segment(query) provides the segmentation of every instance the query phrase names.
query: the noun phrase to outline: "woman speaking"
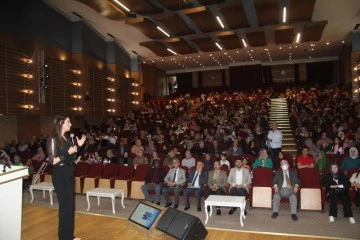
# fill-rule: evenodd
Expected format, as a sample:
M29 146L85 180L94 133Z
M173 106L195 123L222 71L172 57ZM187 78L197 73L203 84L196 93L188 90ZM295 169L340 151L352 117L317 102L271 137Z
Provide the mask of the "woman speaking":
M58 234L59 240L78 240L81 238L74 238L74 216L75 212L74 199L74 172L75 168L73 163L76 159L77 148L82 146L86 139L85 135L82 135L81 139L77 138L77 145L75 145L74 139L68 139L66 133L71 129L71 123L68 117L61 116L57 115L52 122L52 133L47 145L50 164L53 166L52 179L58 199L59 207L59 219Z

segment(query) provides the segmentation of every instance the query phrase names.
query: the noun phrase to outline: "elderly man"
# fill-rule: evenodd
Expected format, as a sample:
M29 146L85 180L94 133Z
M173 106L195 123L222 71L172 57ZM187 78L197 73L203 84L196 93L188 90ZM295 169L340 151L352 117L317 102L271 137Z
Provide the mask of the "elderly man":
M281 151L282 143L283 136L280 130L278 130L278 124L275 122L274 121L271 125L271 129L268 133L267 138L269 149L269 151L271 158L275 164L275 161L274 161L278 155ZM277 166L276 167L274 163L274 168L278 167Z
M230 186L230 194L233 196L246 196L248 192L249 186L252 182L250 173L248 168L244 168L242 167L243 163L242 159L238 158L235 162L235 167L230 170L229 176L227 181ZM235 212L237 208L233 207L229 212L230 215L234 213Z
M173 165L172 167L167 174L164 180L166 186L162 189L162 193L164 197L166 203L165 207L168 207L172 205L172 203L169 196L169 193L172 192L174 193L175 202L174 207L175 209L178 208L180 191L182 190L182 185L185 183L186 179L185 170L180 168L180 162L178 158L173 159Z
M273 179L274 196L273 197L273 212L272 217L273 219L277 218L279 210L280 202L281 198L288 198L290 202L291 216L293 221L297 221L298 219L296 214L297 210L297 194L299 187L300 182L295 172L289 170L289 165L287 160L282 160L280 163L281 170L277 171Z
M196 164L196 169L192 169L187 180L187 187L184 192L184 203L185 207L184 210L187 211L190 207L189 197L190 193L195 193L195 197L197 204L197 211L201 211L201 196L204 190L204 187L207 183L208 177L208 173L205 171L203 171L204 165L204 163L200 161L199 160Z
M214 163L214 170L209 172L208 181L208 188L205 194L206 198L210 195L225 195L225 191L227 180L227 174L225 171L221 170L221 166L220 161L216 160ZM220 207L216 207L217 211L216 215L221 215L221 212ZM207 211L210 211L210 207L208 207Z

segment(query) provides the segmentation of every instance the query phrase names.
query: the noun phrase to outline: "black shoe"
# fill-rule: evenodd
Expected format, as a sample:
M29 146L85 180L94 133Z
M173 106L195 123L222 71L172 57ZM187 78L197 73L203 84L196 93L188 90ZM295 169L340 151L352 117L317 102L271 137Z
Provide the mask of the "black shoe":
M178 204L174 204L174 207L172 208L177 209L178 208Z
M207 206L207 211L210 212L210 206Z
M230 212L229 210L229 215L231 215L238 209L234 207L232 208L231 208Z
M245 209L244 211L244 215L246 216L247 215L247 211Z
M293 221L298 221L298 218L296 214L291 214L291 217Z
M160 202L155 203L158 205L160 205Z
M221 215L221 211L222 210L218 209L217 208L216 215Z
M278 213L274 212L271 217L272 218L274 219L278 217Z
M183 209L186 211L191 208L189 207L191 206L187 206Z
M165 203L167 204L163 207L169 207L173 204L171 203Z
M201 207L198 207L197 210L199 212L201 212Z

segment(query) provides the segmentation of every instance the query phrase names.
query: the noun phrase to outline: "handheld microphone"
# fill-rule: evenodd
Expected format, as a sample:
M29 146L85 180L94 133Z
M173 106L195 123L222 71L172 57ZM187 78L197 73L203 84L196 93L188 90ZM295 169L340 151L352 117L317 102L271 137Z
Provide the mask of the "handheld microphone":
M75 146L75 140L74 135L72 132L70 135L71 141L73 146Z

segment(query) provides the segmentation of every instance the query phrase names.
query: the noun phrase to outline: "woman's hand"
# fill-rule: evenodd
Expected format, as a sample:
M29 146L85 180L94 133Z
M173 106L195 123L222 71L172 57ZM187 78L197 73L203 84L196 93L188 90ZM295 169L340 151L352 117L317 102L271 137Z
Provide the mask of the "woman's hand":
M69 155L71 155L77 152L77 146L71 146L68 151Z
M78 145L81 147L85 142L86 140L86 136L83 134L80 140L78 137L76 137Z

